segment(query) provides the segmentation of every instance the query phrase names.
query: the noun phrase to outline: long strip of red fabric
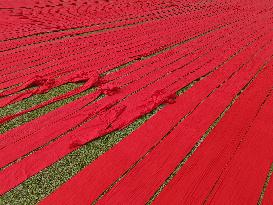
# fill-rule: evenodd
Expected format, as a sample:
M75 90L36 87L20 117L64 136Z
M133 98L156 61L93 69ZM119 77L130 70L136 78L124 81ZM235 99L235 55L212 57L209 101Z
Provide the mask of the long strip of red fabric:
M226 168L238 149L240 144L245 142L247 139L245 135L253 125L255 127L255 120L258 114L263 108L264 104L273 88L273 83L272 78L267 77L273 75L272 67L272 63L266 67L260 75L242 95L236 100L234 104L221 120L213 131L204 141L193 155L189 159L168 185L163 190L160 195L156 200L159 204L163 204L167 201L176 204L190 204L194 203L198 204L202 204L210 193L219 177ZM260 192L260 186L256 185L254 189L252 186L252 191L244 191L239 193L240 189L236 190L240 196L240 200L233 203L253 203L257 202ZM249 173L245 176L250 180ZM230 203L230 198L225 202ZM171 198L179 195L179 198ZM237 185L232 188L236 189ZM248 173L251 170L247 169Z

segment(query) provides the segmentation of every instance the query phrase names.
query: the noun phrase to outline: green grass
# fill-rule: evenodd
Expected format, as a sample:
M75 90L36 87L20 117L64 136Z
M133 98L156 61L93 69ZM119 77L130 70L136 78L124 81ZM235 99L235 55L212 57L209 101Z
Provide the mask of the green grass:
M102 137L87 144L83 146L79 149L73 152L66 156L61 160L32 177L9 192L2 197L2 201L6 204L35 204L35 203L49 194L60 185L65 182L99 156L105 152L137 128L153 115L157 111L153 111L153 112L139 119L123 130L114 132Z
M0 199L0 204L12 204L10 205L19 204L35 204L53 191L59 186L70 178L98 157L104 153L141 125L159 110L163 106L161 106L148 114L143 116L127 127L122 130L113 132L107 135L93 141L85 145L73 152L67 155L62 159L27 180L4 195ZM28 108L80 86L75 84L67 84L54 89L45 94L37 95L18 103L8 106L1 110L1 116L3 116L14 113ZM55 109L84 95L95 89L90 89L90 90L78 95L62 101L57 102L45 107L24 115L13 120L12 121L1 126L1 133L27 122Z
M257 204L260 205L261 205L265 194L267 188L270 180L272 180L271 177L272 179L273 171L273 163L272 163L267 175L264 185L262 189L262 191L260 195L260 197Z
M0 117L2 117L16 113L32 107L55 97L68 92L80 86L82 84L75 84L69 83L58 87L51 90L47 93L43 94L35 95L29 98L25 99L20 102L9 105L5 107L0 110ZM61 101L56 102L42 108L38 109L16 118L8 122L1 125L0 126L0 133L3 133L9 130L25 123L32 120L53 110L66 104L75 100L88 93L92 92L95 89L93 88L84 92L66 99Z
M122 130L113 132L100 138L88 143L75 151L67 155L62 159L27 180L4 195L0 199L0 204L29 204L27 205L35 204L48 195L58 187L69 179L101 155L123 139L149 119L158 111L163 108L163 104L156 109L138 119L127 127ZM33 96L20 102L8 106L1 110L0 116L4 116L15 113L33 106L76 88L81 85L77 84L72 84L70 83L53 89L47 93ZM3 133L15 127L23 124L49 112L82 96L93 91L94 88L76 96L54 103L45 107L26 114L11 121L5 124L0 127L0 132ZM177 94L180 95L193 86L195 82L178 91Z

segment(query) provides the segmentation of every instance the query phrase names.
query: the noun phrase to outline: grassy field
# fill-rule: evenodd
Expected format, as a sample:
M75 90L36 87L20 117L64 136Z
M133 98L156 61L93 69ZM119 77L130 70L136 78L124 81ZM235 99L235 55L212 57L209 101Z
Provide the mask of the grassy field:
M56 163L40 172L1 197L0 203L5 204L34 204L43 198L86 166L113 146L140 126L159 110L162 106L148 114L142 117L124 129L119 131L116 131L93 141L83 146L77 150L71 153ZM59 95L69 91L81 85L79 84L71 84L71 83L56 88L45 94L36 95L20 102L8 106L1 110L1 116L5 116L31 107ZM3 133L15 127L23 124L49 112L95 90L94 88L65 100L54 103L45 107L26 114L0 126L0 132Z
M127 136L149 119L161 109L165 106L161 105L151 112L143 116L125 128L121 130L113 132L86 144L75 151L67 155L57 162L43 170L36 175L30 178L1 197L0 204L35 204L40 200L51 193L59 186L65 182L93 161ZM4 107L1 111L0 116L3 117L26 109L34 106L40 103L65 93L82 85L83 84L75 84L69 83L55 88L44 94L35 95L20 102ZM0 126L0 132L4 133L11 129L28 122L81 97L90 93L94 92L96 88L91 88L91 89L70 98L54 103L42 108L26 114L12 120ZM192 87L197 82L194 82L183 88L176 93L180 95Z

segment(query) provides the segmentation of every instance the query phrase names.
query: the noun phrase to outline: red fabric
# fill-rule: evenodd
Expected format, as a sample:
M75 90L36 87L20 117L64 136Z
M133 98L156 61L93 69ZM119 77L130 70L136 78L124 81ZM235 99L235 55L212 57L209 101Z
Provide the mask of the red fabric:
M107 104L103 103L103 107L105 107L109 106L108 104L107 106L108 102L114 103L116 98L117 100L119 96L123 96L125 93L125 96L128 92L128 94L134 90L138 89L139 88L134 86L136 85L139 86L140 89L143 85L143 82L141 83L142 82L130 81L133 82L133 85L129 86L131 87L131 91L128 87L125 88L123 93L120 92L118 97L118 95L112 97L112 100L111 98L107 99L109 98L105 99L107 100L106 102ZM84 113L89 112L91 112L87 110L91 108L86 107L88 108L84 110L81 111ZM147 83L149 83L150 85L151 78L146 78L148 79L145 79ZM159 73L154 73L154 76L158 76ZM90 107L92 108L96 108L96 106L92 106L94 107ZM54 125L56 128L54 129L60 129ZM140 97L140 100L143 99L143 95L141 99ZM101 102L97 103L98 105L102 103L100 103ZM184 84L186 83L184 82L180 82ZM145 69L144 71L146 72L147 70ZM176 73L173 73L173 77L174 75ZM161 70L165 72L167 71ZM36 138L38 137L32 136ZM152 85L155 87L157 86ZM136 80L134 78L132 79ZM38 134L41 135L41 134L42 133ZM146 90L145 92L147 93ZM18 140L18 135L17 138ZM191 67L190 69L192 69ZM135 76L131 76L133 77ZM140 103L142 103L141 101ZM126 84L126 81L125 82ZM111 102L112 101L114 102ZM28 139L29 141L29 138Z
M23 169L28 171L31 175L36 172L46 165L47 166L55 160L67 153L73 151L70 149L74 147L70 144L75 145L75 140L78 145L79 141L85 143L90 140L100 136L115 129L124 127L124 122L128 124L132 121L138 116L148 112L158 105L164 102L164 94L160 100L153 101L152 105L148 109L144 106L139 107L137 115L131 115L133 118L129 121L123 121L128 119L120 118L122 125L118 120L116 123L117 128L113 126L114 118L108 122L103 119L107 120L108 116L116 113L120 108L118 107L113 109L113 111L110 110L106 112L103 110L115 103L115 101L107 104L104 103L103 109L91 111L96 113L100 111L101 116L95 120L91 122L93 127L87 126L83 126L75 130L77 133L77 137L73 140L75 133L72 132L65 137L55 142L51 146L43 148L46 150L49 149L54 149L56 154L54 157L49 157L52 159L36 162L36 169ZM33 145L34 146L40 145L37 143L45 143L49 136L53 137L57 134L63 132L67 128L69 124L77 124L88 118L90 114L84 110L81 111L86 114L74 116L77 118L68 118L65 122L63 119L59 124L54 124L54 127L49 132L43 133L39 133L39 135L32 135L32 140L30 140L30 137L24 139L16 142L16 144L12 144L5 148L1 150L2 158L3 158L2 163L5 163L12 160L12 156L17 158L19 153L29 148L34 149ZM32 155L19 162L18 169L14 169L15 167L13 164L12 168L7 168L4 173L10 170L13 172L17 172L16 170L20 169L21 163L24 164L24 161L32 160L32 157L39 159L39 153L48 152L42 150L36 153L37 156ZM162 85L159 81L158 84L154 84L151 88L152 94L154 88L158 89ZM177 85L178 87L174 92L182 86L188 83L184 81L181 81L182 85ZM11 183L17 183L24 178L18 178ZM12 153L6 150L15 150L11 147L16 147L16 151ZM130 103L130 101L125 104L126 105L135 106L135 104ZM115 99L118 95L122 95L122 93L119 93L112 97ZM109 123L112 123L112 126L109 130L108 127ZM86 131L90 133L85 138L85 134ZM133 114L128 107L127 109L129 113ZM147 78L147 82L151 82L150 78ZM171 73L177 78L176 73ZM80 133L84 137L80 139ZM140 103L143 103L141 99L139 98ZM89 130L93 130L91 135ZM143 100L143 94L140 94ZM135 98L130 98L134 101L135 101ZM25 178L24 174L20 176ZM147 96L147 88L145 92ZM125 113L125 117L129 115ZM169 89L174 88L169 86ZM94 106L95 109L98 106ZM29 163L33 165L33 162ZM64 149L66 147L69 149ZM94 127L95 129L91 129Z
M118 204L125 203L131 203L135 201L140 204L146 203L159 187L167 178L175 168L178 163L182 160L213 122L224 110L233 98L251 79L255 73L255 70L250 71L249 67L244 69L213 93L207 100L203 102L193 114L188 117L174 130L146 157L139 163L120 181L111 189L111 191L102 198L98 203L105 204L114 203ZM255 62L256 72L257 72L264 61L259 58L254 61ZM269 56L272 51L269 49L265 54Z
M163 204L167 202L174 204L191 204L193 203L200 204L204 202L215 188L216 183L220 183L218 180L225 170L229 168L231 162L237 158L237 154L248 140L247 134L251 128L256 126L255 120L264 108L264 104L272 94L273 84L273 79L267 77L273 75L272 62L270 67L266 67L254 82L250 86L239 98L221 120L214 130L208 136L196 151L189 159L177 174L163 190L154 203ZM258 200L265 180L264 175L249 177L252 169L245 169L245 176L247 181L252 181L256 184L253 186L246 186L247 182L242 180L244 178L232 181L237 184L233 187L235 196L237 195L237 200L232 201L231 195L220 203L225 203L255 204ZM262 169L260 165L260 161L256 161L251 158L246 157L242 162L246 161L259 164L259 166L253 165ZM253 152L258 156L265 157L264 155L260 155L260 151ZM239 181L245 187L241 189L239 186ZM237 165L237 169L244 169L241 165ZM260 182L256 181L258 177L260 177ZM237 177L235 173L232 178ZM227 195L232 192L226 192Z
M89 204L96 198L120 176L153 146L173 127L184 116L200 103L200 100L210 93L213 88L232 73L232 70L228 70L229 65L227 65L207 78L201 81L190 90L177 99L176 103L167 107L166 110L164 109L155 116L142 127L135 132L89 166L64 185L53 194L48 197L43 203L48 204L56 204L60 202L72 203ZM249 50L245 50L245 56L249 55ZM119 196L127 197L129 195L121 194ZM82 189L74 189L74 187L82 187ZM148 139L147 137L147 133L151 133ZM113 171L109 175L109 169ZM157 127L158 123L163 126ZM244 57L237 56L242 59L243 61ZM133 146L135 149L128 149ZM135 202L141 200L138 198ZM152 170L157 171L157 169L150 169ZM139 188L144 189L141 185ZM234 69L239 68L234 66ZM173 149L166 149L170 151ZM129 185L132 186L133 182ZM146 193L145 190L142 194ZM114 171L112 167L115 167Z
M132 112L128 107L127 111L131 113L132 117L134 117L131 121L135 119L136 117L140 115L148 112L158 105L164 102L165 101L164 96L165 94L169 95L167 91L166 93L166 90L164 95L161 94L163 98L161 99L155 99L149 102L150 101L144 102L146 101L142 102L144 97L146 97L142 94L138 94L142 96L140 97L142 98L138 98L140 103L144 105L149 105L147 104L151 103L151 107L141 106L137 107L137 112L134 116ZM105 132L110 130L106 130L107 125L102 121L101 122L101 118L103 121L103 116L107 118L108 113L106 113L99 118L96 121L92 122L97 129L99 129L98 124L98 122L102 126L104 126L100 129ZM27 143L36 144L36 147L39 138L41 139L42 135L46 136L50 134L48 133L36 133L39 135L33 135L33 140L30 140L29 136L26 140L28 141ZM86 118L87 114L85 113L91 112L88 110L82 110L82 112L86 114L83 115L78 117L80 121L76 121L75 119L69 119L68 118L69 122L65 122L63 121L60 123L70 123L77 124ZM172 82L174 78L174 75L177 79L175 80L181 84L176 85L177 89L172 92L174 92L178 89L184 84L185 85L188 83L184 81L179 82L178 77L176 73L172 73L172 74L169 78ZM67 129L67 126L61 126L57 126L54 123L54 127L51 131L51 135L53 138L53 132L57 132L58 133L62 132L62 130L63 129ZM155 87L158 91L159 87L157 86L162 86L161 81L157 83L161 85L153 84L151 88L150 89L152 95L155 91ZM23 141L18 142L24 144L24 146L12 145L18 147L17 152L18 154L19 149L25 149L27 145L27 144ZM129 103L128 100L131 99L134 101L136 100L132 97L127 100L125 106L132 105L133 105L133 110L136 104ZM104 109L112 105L115 101L113 102L109 101L110 103L111 104L106 104L104 103L102 108ZM121 92L114 96L113 95L113 99L119 99L116 97L124 95ZM11 154L7 155L6 154L5 160L9 160L12 156ZM152 78L148 78L147 77L146 82L150 84ZM133 83L138 85L143 86L143 80L142 83L137 82ZM102 133L97 133L94 137L104 134ZM82 129L84 132L84 127L77 130L79 136L79 131ZM129 93L130 89L127 88L125 93ZM124 118L120 120L131 120L129 119L131 118ZM148 90L146 89L143 93L148 94ZM116 125L120 128L124 126L124 125L120 124L122 125ZM8 151L4 151L4 149L2 153L11 153ZM155 76L159 74L158 72L153 75ZM104 110L98 111L94 110L95 112L100 112ZM100 105L100 101L96 104ZM130 86L135 89L137 88L132 86ZM91 107L96 109L96 106ZM174 87L169 87L169 89L173 88ZM123 115L128 116L126 113ZM112 126L112 131L114 127L115 126ZM186 81L187 78L184 77ZM90 126L87 128L90 129ZM185 73L185 69L183 73ZM91 109L89 108L87 107L87 109ZM130 121L127 122L127 123L128 124ZM14 148L9 147L12 149ZM190 77L189 80L191 79ZM172 85L173 86L176 84ZM168 85L163 85L166 86Z
M145 56L155 52L165 47L167 47L192 36L196 35L196 33L203 32L216 27L225 23L228 15L221 18L220 14L217 20L212 19L209 24L203 19L194 22L192 19L185 19L185 17L173 17L171 20L167 21L166 27L158 32L152 30L148 32L143 29L146 35L138 35L136 39L131 34L129 41L121 41L121 45L115 43L116 39L111 36L110 37L106 35L104 38L108 37L111 41L104 47L94 47L94 49L87 48L85 53L83 55L83 51L71 53L69 58L63 58L63 56L58 56L58 58L51 62L46 61L37 65L33 65L33 61L28 62L32 66L31 73L28 67L24 68L28 63L20 64L17 66L12 66L11 69L5 69L4 73L8 74L3 77L0 81L1 83L0 88L3 88L20 83L24 80L29 79L31 82L38 72L39 75L50 79L65 73L73 72L76 68L79 70L84 70L89 67L93 70L99 70L100 73L107 71L110 67L114 67L138 58L142 56ZM89 46L100 44L101 36L95 37L88 39L92 44ZM158 29L159 25L164 22L160 22L151 25L156 29ZM126 31L122 30L117 35L128 35ZM134 32L138 31L141 28L133 27ZM51 49L58 47L60 43L53 45ZM184 20L184 24L175 25ZM127 49L123 51L120 47L127 47ZM185 25L191 28L191 30L186 29ZM40 47L38 53L44 49ZM152 35L146 36L152 31ZM42 55L46 55L43 51ZM89 59L91 55L93 59ZM106 55L108 59L105 59ZM29 61L28 58L25 60ZM146 27L150 25L145 25Z
M247 204L257 204L254 200L258 199L260 194L273 158L272 148L273 138L272 140L273 126L272 118L273 116L273 112L272 108L273 104L273 98L272 96L265 105L263 110L257 118L253 127L249 131L247 135L248 139L241 147L237 155L232 161L228 169L225 170L223 174L219 179L219 184L218 182L208 199L208 202L212 204L218 204L224 201L234 203L241 202ZM258 163L258 167L256 163Z
M48 204L89 204L114 183L119 177L123 176L98 203L111 204L145 204L192 148L212 123L225 109L234 97L239 94L246 86L250 85L221 122L202 144L186 164L162 192L156 202L161 203L196 204L205 202L220 204L231 203L250 204L257 200L270 165L273 160L270 152L271 114L270 108L272 101L270 90L272 86L272 64L259 73L260 69L272 56L272 27L273 21L271 0L260 1L238 0L194 1L177 0L173 1L111 0L69 1L53 0L49 2L41 1L0 1L1 12L0 25L0 107L4 107L33 96L48 92L52 89L70 82L74 83L83 82L84 84L78 88L25 110L3 117L0 122L5 123L17 117L93 88L93 92L79 99L0 135L0 194L3 194L85 144L97 138L126 127L137 119L161 105L166 104L164 108L141 127L70 180L41 203ZM198 81L188 91L177 97L176 92L194 81ZM265 203L270 203L271 195L266 190ZM253 166L255 161L260 162L260 166ZM262 128L270 133L258 132ZM214 162L217 166L211 167Z

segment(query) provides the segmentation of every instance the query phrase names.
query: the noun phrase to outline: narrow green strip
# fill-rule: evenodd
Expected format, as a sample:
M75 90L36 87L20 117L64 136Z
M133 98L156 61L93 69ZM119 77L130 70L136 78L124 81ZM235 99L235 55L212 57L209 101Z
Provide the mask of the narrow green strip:
M272 163L268 173L267 176L267 177L263 186L262 193L261 191L260 197L257 203L259 205L261 205L265 194L267 188L269 183L270 179L273 180L271 179L273 172L273 163Z
M75 84L69 83L65 85L63 85L53 89L47 93L43 94L35 95L20 102L7 106L4 108L0 110L0 117L2 117L19 112L26 109L30 108L43 102L65 93L76 88L80 86L82 84ZM0 126L0 132L1 134L11 129L21 125L47 113L77 99L94 91L95 88L91 88L79 94L75 95L71 97L51 104L44 107L25 114L14 119L8 122L1 125Z

